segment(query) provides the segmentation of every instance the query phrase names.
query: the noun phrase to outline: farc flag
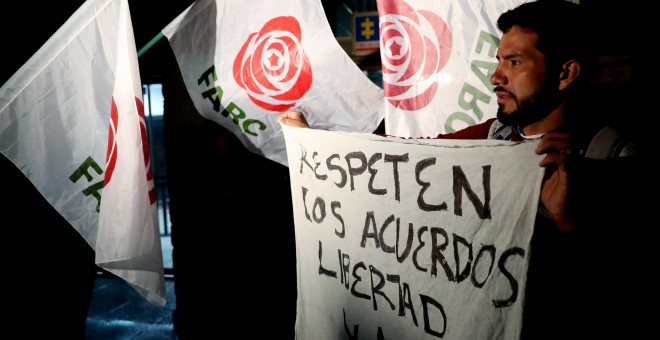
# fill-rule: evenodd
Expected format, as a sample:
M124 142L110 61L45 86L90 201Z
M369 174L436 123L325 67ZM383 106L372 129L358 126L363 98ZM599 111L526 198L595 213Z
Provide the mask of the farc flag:
M386 100L385 117L386 134L408 137L428 137L443 133L452 132L484 121L496 115L497 105L489 79L497 65L496 55L501 35L496 26L497 19L501 13L529 0L459 0L437 1L413 0L377 0L380 34L380 52L382 64L383 86Z
M197 109L202 116L218 123L236 135L249 150L284 165L288 165L284 138L277 117L286 109L292 108L305 112L309 123L316 128L350 132L374 132L384 117L384 98L382 89L369 80L338 44L327 21L320 0L198 0L162 30L174 51L188 91Z
M127 0L87 0L70 18L0 89L0 151L24 173L47 200L82 236L95 251L97 265L124 279L154 305L163 306L166 301L163 266L156 205L144 116L141 87L131 19Z

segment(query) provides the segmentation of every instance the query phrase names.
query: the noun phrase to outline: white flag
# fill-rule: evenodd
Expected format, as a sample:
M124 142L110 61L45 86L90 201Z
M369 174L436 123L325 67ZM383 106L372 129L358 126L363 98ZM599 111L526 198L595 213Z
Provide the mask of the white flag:
M24 173L47 200L82 236L96 252L96 264L127 281L152 304L163 306L166 301L163 265L155 198L142 102L142 93L128 0L87 0L70 18L0 89L0 151Z
M374 132L384 117L384 91L367 78L336 41L319 0L245 1L239 0L198 0L162 30L175 54L190 96L201 115L220 124L236 135L249 150L287 166L285 143L277 118L282 111L293 108L306 112L309 123L316 128L352 132Z
M380 52L382 64L383 84L386 99L385 116L386 134L408 137L429 137L458 130L484 121L495 116L497 111L497 103L489 80L497 65L496 55L501 35L495 24L500 14L528 0L461 0L439 1L407 0L378 0L380 36Z

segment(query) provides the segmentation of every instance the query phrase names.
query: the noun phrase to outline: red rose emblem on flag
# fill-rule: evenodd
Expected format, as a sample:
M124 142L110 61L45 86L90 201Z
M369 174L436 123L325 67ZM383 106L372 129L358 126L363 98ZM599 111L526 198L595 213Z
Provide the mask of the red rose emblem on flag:
M301 46L301 28L299 23L294 17L285 16L275 18L267 22L258 33L250 34L234 61L233 72L236 82L245 90L252 101L263 109L280 112L292 107L311 87L312 79L312 73L310 63Z
M117 106L113 96L111 107L108 141L106 157L106 168L104 178L104 186L108 185L112 178L116 165L118 152L117 141L117 132L119 117ZM146 172L146 179L149 185L148 199L150 204L154 204L156 200L156 193L153 184L153 174L150 162L150 154L144 112L144 107L142 102L139 98L135 98L136 106L139 115L140 131L143 155L143 160Z
M431 11L415 11L410 5L403 1L380 1L378 5L383 7L379 15L381 44L382 48L381 55L384 93L389 102L396 107L405 110L416 110L424 108L432 101L438 87L437 75L446 64L449 58L452 47L452 37L448 27L444 20Z
M118 123L118 110L113 96L111 104L111 109L109 129L107 150L106 157L106 168L104 178L104 186L108 184L112 177L116 165L117 157L117 143L116 139Z

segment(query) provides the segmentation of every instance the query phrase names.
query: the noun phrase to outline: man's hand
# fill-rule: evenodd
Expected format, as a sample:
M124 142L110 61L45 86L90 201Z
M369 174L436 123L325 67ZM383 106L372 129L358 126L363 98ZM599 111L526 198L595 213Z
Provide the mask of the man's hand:
M278 121L283 124L290 126L304 128L310 128L309 124L307 123L306 119L302 113L297 111L286 110L279 116Z
M569 191L569 173L567 169L567 162L572 152L569 133L554 131L545 134L535 150L537 154L546 154L539 165L546 168L545 176L542 184L540 200L548 212L550 217L562 232L568 232L575 228L576 222L569 209L570 200Z

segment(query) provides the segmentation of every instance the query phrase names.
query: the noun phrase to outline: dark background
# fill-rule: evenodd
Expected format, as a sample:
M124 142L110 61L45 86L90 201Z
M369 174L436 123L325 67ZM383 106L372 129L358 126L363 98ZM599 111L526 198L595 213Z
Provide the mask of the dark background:
M162 83L165 100L164 120L172 233L175 286L177 308L173 316L176 330L182 335L211 334L248 330L250 335L293 336L296 295L295 250L288 172L287 168L245 150L237 139L216 123L203 119L194 109L167 41L164 37L139 59L142 84ZM5 157L0 157L0 185L3 194L0 225L3 232L2 279L7 297L2 306L9 318L3 320L3 328L29 335L58 334L74 338L82 334L96 269L93 251L67 222L46 202L25 177ZM651 135L649 126L658 126L653 100L644 110L638 105L653 97L641 96L634 85L639 83L640 62L634 57L633 43L647 38L635 28L644 13L630 1L585 1L589 9L591 23L599 28L594 52L611 61L601 61L594 92L599 99L584 118L617 123L642 135ZM16 1L3 3L0 18L2 41L0 84L4 82L43 45L84 1ZM193 1L189 0L129 0L137 49L142 48ZM340 1L323 1L331 25L337 20L335 10ZM350 8L375 6L375 1L343 1ZM38 325L34 324L34 314L55 316L40 319Z

